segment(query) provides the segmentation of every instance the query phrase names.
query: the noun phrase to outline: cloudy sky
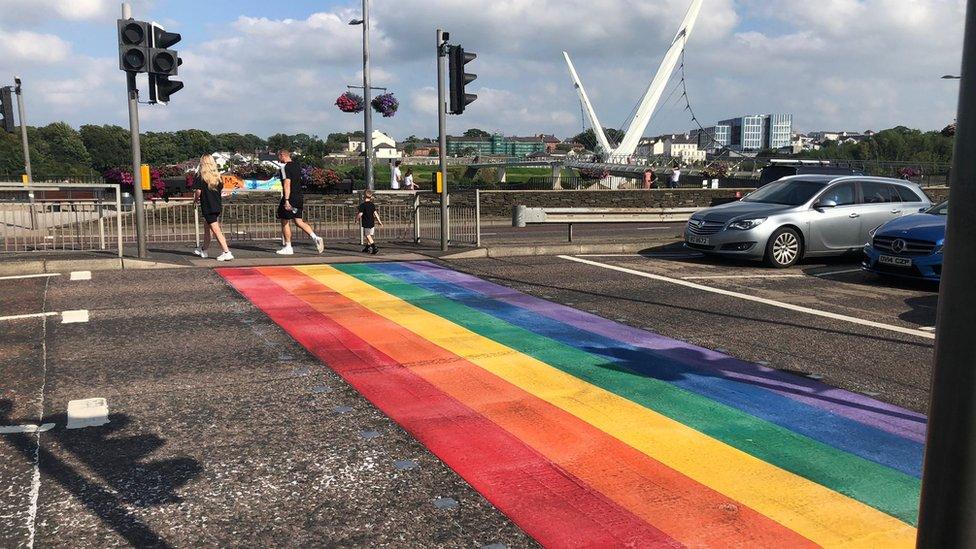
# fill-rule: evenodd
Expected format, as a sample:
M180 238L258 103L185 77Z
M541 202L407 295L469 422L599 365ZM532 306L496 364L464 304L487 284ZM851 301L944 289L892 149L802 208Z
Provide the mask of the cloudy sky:
M747 113L791 112L798 129L865 130L901 125L938 130L954 119L957 84L938 77L959 71L965 0L707 0L685 55L690 102L703 123ZM377 120L377 127L397 137L436 135L434 33L438 25L452 32L452 39L479 55L469 70L479 75L472 85L479 97L462 117L448 120L452 133L475 127L511 134L552 133L565 138L582 130L581 110L560 53L569 50L605 126L623 127L651 78L691 0L372 0L373 85L390 88L402 102L396 118ZM332 103L347 85L361 83L361 30L345 23L361 14L360 2L329 0L133 0L135 18L157 21L182 34L180 79L187 84L169 106L142 107L143 131L189 128L269 134L302 132L318 135L361 128L361 117L340 113ZM76 126L87 123L127 124L123 74L118 69L115 21L121 9L116 0L0 0L0 85L11 83L16 73L24 79L31 125L62 120ZM692 124L677 93L653 118L648 134L688 130Z

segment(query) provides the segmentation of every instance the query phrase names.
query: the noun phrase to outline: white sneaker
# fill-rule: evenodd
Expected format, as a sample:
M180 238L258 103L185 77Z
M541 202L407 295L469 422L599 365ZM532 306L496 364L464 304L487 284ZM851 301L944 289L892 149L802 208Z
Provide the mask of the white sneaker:
M294 255L294 252L292 246L288 245L276 251L275 253L279 255Z
M202 258L208 258L208 253L200 248L195 248L193 253L198 256Z
M314 241L316 249L320 254L324 252L325 245L324 244L324 239L321 237L317 237Z
M234 259L234 257L231 252L227 251L229 252L224 252L215 259L219 262L230 261Z

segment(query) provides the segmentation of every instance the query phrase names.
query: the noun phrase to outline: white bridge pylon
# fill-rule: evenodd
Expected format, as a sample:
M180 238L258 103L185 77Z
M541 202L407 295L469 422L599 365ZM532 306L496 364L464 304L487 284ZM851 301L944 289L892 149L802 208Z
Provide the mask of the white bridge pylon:
M650 122L652 116L671 77L694 27L700 12L703 0L692 0L692 3L670 47L666 53L657 72L645 93L621 143L615 148L611 147L577 72L567 52L563 52L573 81L585 110L591 126L594 130L598 145L611 156L630 156L634 154L639 143Z

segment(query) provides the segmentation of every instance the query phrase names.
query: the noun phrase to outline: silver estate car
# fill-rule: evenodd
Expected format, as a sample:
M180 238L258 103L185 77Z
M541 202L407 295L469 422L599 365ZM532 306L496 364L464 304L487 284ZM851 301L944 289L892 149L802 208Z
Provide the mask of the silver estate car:
M781 179L750 193L740 201L705 209L693 214L685 230L685 243L687 247L709 254L752 259L763 259L772 267L785 268L791 266L804 257L835 255L862 249L870 239L869 232L894 218L915 213L932 205L916 183L898 179L858 176L800 175Z

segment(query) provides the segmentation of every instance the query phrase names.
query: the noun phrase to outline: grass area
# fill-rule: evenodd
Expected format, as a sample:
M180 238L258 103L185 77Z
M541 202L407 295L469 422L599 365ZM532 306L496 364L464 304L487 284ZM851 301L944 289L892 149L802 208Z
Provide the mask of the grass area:
M547 168L518 167L509 167L507 171L507 182L512 184L528 182L532 177L551 177L551 170ZM404 165L400 170L405 174L407 168L412 168L415 182L424 188L429 189L433 187L434 173L438 170L437 166L425 165L412 166ZM375 164L374 171L374 176L378 189L389 188L391 166L385 162ZM497 171L493 168L480 169L475 181L487 183L492 182L497 183ZM343 165L327 166L342 175L355 171L361 173L361 166L345 164ZM449 166L449 180L461 181L466 170L463 166ZM573 170L564 169L562 175L565 179L575 175ZM501 184L499 188L505 188Z

